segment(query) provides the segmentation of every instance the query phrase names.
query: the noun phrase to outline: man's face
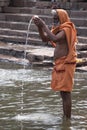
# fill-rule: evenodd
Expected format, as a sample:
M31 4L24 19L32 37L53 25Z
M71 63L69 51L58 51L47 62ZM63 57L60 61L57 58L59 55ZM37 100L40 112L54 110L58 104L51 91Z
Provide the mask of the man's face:
M58 15L56 13L53 17L53 22L54 26L58 26L60 22L59 19Z

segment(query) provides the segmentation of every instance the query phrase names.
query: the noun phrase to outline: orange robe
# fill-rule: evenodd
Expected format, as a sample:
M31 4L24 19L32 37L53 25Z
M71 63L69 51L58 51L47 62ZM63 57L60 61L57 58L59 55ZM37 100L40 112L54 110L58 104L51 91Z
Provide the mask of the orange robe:
M69 92L72 91L73 85L74 74L76 65L76 61L77 57L75 45L77 41L76 32L76 30L73 23L71 22L70 21L68 15L67 16L65 15L67 17L64 17L63 11L60 9L56 10L58 11L58 15L61 23L60 26L56 27L55 26L52 30L52 32L56 35L59 31L64 30L65 32L68 45L69 51L67 56L64 56L59 59L58 59L55 61L53 62L55 63L52 73L52 75L51 88L56 91L65 91ZM51 42L53 46L54 45L56 48L56 42L55 44L52 40ZM63 20L62 18L63 16Z

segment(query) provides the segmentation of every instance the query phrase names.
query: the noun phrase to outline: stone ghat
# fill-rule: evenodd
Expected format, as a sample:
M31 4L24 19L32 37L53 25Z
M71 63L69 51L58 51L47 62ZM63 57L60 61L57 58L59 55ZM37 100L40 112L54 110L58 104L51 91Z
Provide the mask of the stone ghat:
M4 7L1 9L0 18L0 62L10 62L17 65L18 64L22 65L25 64L29 67L30 65L39 67L42 66L53 66L53 54L54 50L49 43L43 43L39 35L37 28L33 22L31 24L29 31L29 35L27 41L28 41L27 44L29 45L25 45L26 38L27 34L27 31L29 23L30 20L33 15L37 15L43 19L45 21L49 28L52 26L52 17L50 11L51 13L52 6L56 6L67 10L69 14L71 21L75 24L77 31L78 40L79 42L77 46L78 59L77 62L77 70L80 71L87 71L87 24L87 2L62 2L59 0L59 2L55 3L45 1L41 2L41 1L36 2L32 2L32 0L12 0L12 1L8 7ZM26 54L26 59L24 56L25 52ZM0 0L3 1L10 1L8 0Z

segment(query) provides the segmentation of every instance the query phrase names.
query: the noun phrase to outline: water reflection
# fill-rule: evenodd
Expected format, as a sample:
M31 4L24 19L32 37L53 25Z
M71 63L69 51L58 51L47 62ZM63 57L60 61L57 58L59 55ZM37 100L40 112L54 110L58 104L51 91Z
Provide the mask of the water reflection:
M72 103L73 101L72 110L72 118L69 122L67 119L67 121L62 119L62 104L59 92L53 92L50 87L51 72L51 68L27 68L25 71L22 66L8 65L4 64L6 65L0 65L0 74L1 72L0 79L0 130L28 130L86 130L87 128L87 96L86 92L87 88L87 73L78 73L78 71L75 75L75 82L74 89L72 93Z

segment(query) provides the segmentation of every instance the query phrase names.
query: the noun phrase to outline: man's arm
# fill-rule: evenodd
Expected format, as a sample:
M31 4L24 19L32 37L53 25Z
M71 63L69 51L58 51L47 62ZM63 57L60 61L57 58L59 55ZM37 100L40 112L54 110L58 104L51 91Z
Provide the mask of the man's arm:
M65 39L66 37L64 30L62 30L56 34L56 35L51 32L47 26L48 25L44 25L43 28L43 29L47 36L49 40L50 41L57 42Z
M45 33L43 29L38 27L38 30L41 38L44 42L48 42L49 40L46 33Z
M65 37L65 32L62 30L56 35L52 33L48 27L45 23L41 18L34 18L34 22L38 28L39 33L43 41L50 41L57 42L62 40L65 39L66 35Z

